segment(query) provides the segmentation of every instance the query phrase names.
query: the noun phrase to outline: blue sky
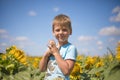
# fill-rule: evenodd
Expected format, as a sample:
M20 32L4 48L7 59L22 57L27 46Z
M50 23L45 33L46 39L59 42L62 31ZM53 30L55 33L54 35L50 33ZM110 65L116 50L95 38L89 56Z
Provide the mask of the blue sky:
M47 48L47 46L48 40L52 39L56 40L52 34L52 29L51 27L53 18L57 15L62 13L67 15L71 18L72 24L73 32L69 39L69 41L77 47L79 54L92 55L100 55L100 56L105 54L108 53L107 47L108 48L109 48L113 51L114 51L118 41L120 41L120 0L0 0L0 52L5 52L6 48L12 46L10 45L15 45L19 48L23 50L27 55L36 56L42 56Z

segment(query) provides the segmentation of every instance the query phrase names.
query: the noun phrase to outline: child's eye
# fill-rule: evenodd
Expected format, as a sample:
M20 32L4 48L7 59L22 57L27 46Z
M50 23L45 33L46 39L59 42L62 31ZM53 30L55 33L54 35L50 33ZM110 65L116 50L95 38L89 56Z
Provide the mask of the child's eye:
M57 29L54 31L58 32L61 30Z
M67 29L63 29L62 31L67 31Z

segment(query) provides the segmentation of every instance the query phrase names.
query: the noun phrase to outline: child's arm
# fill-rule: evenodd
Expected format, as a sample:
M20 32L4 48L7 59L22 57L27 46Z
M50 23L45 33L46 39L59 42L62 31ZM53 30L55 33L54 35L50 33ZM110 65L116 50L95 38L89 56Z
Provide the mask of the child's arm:
M40 69L40 71L45 71L47 67L48 60L50 55L50 51L48 50L45 54L40 61L39 67Z
M71 72L74 66L75 61L69 59L67 60L63 60L59 53L54 53L54 56L56 60L58 65L64 74L65 75L69 75Z

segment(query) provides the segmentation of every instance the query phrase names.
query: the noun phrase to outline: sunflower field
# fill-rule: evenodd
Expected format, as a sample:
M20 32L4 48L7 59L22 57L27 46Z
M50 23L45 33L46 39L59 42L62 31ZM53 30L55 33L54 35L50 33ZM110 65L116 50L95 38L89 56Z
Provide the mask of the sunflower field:
M90 56L78 55L77 58L75 65L70 75L70 80L120 80L118 79L120 72L120 42L119 42L114 53L110 50L109 53L108 53L103 56ZM45 73L39 71L39 61L40 61L42 57L40 56L29 56L25 54L25 52L19 49L15 46L14 45L6 49L6 53L0 53L0 80L43 80Z

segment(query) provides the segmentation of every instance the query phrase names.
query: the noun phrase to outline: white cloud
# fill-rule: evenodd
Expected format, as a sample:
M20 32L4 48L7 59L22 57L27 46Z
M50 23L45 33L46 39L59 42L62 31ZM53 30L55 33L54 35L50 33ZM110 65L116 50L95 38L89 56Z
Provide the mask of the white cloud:
M120 6L118 6L114 8L112 12L112 13L116 13L115 16L111 16L110 19L110 21L115 22L120 22Z
M96 44L98 45L98 49L101 50L103 49L103 42L99 40L99 42L98 40Z
M87 53L91 51L85 48L84 47L81 51L83 53Z
M8 35L6 30L4 29L0 29L0 38L8 38Z
M15 40L18 41L27 41L28 39L28 38L24 36L19 36L21 37L16 37Z
M101 50L103 49L103 46L99 46L98 49Z
M52 9L56 12L60 11L59 10L59 9L60 8L56 7Z
M6 34L0 34L0 38L8 38L10 37Z
M4 34L8 32L4 29L0 29L0 34Z
M110 17L110 21L115 22L120 22L120 12L115 16Z
M28 16L36 16L38 14L34 11L32 10L31 11L30 10L28 14L30 15Z
M109 40L107 41L111 42L115 40L115 38L109 38Z
M104 43L101 41L97 41L97 45L102 45Z
M79 36L78 40L81 41L91 41L96 39L96 37L90 36Z
M29 37L23 36L18 36L20 37L15 37L17 38L13 39L13 43L20 47L21 48L25 48L25 47L34 45L34 43L27 38Z
M114 26L109 26L111 27L106 27L101 29L99 32L99 34L104 36L115 35L120 35L120 28L118 28Z
M7 46L7 44L5 43L0 43L0 46Z
M120 6L115 7L112 11L112 13L115 13L120 12Z

